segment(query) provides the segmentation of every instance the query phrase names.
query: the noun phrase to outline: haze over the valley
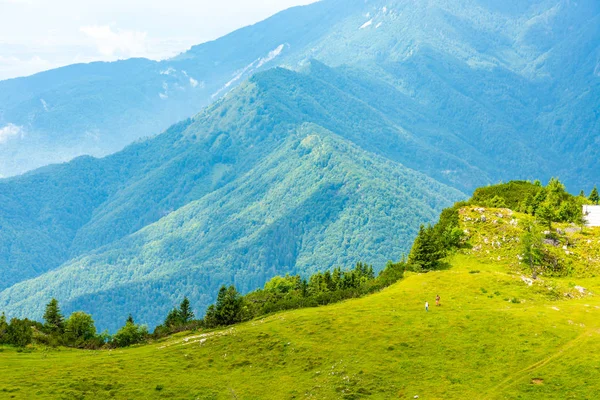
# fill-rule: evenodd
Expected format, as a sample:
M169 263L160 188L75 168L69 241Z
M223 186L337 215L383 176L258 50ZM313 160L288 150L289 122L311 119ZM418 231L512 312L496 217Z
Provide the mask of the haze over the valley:
M0 0L0 80L24 76L70 64L97 61L111 61L133 57L143 57L157 60L172 57L194 45L218 38L236 29L258 22L275 13L293 6L312 3L316 0L268 0L257 2L238 0L211 1L207 0L151 0L147 1L95 0L80 1L76 0Z

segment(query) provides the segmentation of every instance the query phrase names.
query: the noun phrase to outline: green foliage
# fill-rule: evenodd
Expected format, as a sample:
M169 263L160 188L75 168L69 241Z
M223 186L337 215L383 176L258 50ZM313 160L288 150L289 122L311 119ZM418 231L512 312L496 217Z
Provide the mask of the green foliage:
M128 320L122 328L118 330L116 334L112 337L111 344L116 347L125 347L145 342L148 339L149 335L147 327L142 325L137 325L132 321Z
M589 197L589 201L593 204L598 205L600 201L600 196L597 187L595 186L592 190Z
M183 300L180 306L179 311L179 317L181 321L182 324L186 324L193 320L195 316L193 311L191 310L190 303L190 302L186 295Z
M73 312L65 323L65 336L66 342L76 347L85 347L88 343L97 339L96 332L96 328L92 316L83 312Z
M555 210L550 203L544 202L537 208L536 212L536 216L542 223L546 225L548 229L552 229L552 222L556 220L556 214Z
M535 225L530 225L525 229L521 238L522 254L523 259L529 266L532 273L536 275L536 267L540 265L544 258L543 235Z
M439 268L440 264L440 260L446 256L447 251L440 237L436 234L436 230L431 225L425 226L421 225L418 236L416 238L408 258L408 264L422 270L433 270Z
M10 344L17 347L24 347L28 345L32 342L33 335L32 326L32 322L27 319L22 319L12 318L6 330L6 338L5 343Z
M402 279L406 266L405 262L394 263L389 262L376 278L373 266L358 261L352 269L346 270L336 267L331 271L319 272L312 275L307 279L303 279L298 275L275 276L265 284L264 288L249 293L242 298L243 307L239 317L243 320L254 318L274 312L299 308L319 306L337 302L345 299L359 297L386 287ZM210 306L204 321L207 326L219 326L215 321L217 306ZM223 288L219 294L224 297Z
M568 193L563 183L553 177L545 187L538 181L533 184L523 181L512 181L505 184L495 185L477 189L468 204L472 204L495 208L508 208L535 216L550 229L553 222L569 222L581 224L583 219L582 206L587 201L581 196L574 196Z
M225 326L231 325L240 322L244 319L244 299L236 289L232 286L227 287L223 285L220 289L218 294L216 303L208 308L204 319L206 326L210 327Z
M45 322L44 326L45 330L48 334L55 335L60 335L64 333L64 319L59 307L57 299L53 299L47 304L45 312L43 317Z
M6 319L5 313L3 312L0 316L0 345L7 343L8 341L7 333L8 329L8 323Z
M532 199L542 190L541 183L539 185L533 184L527 181L509 181L511 182L484 187L481 187L475 190L469 203L484 206L498 208L509 208L515 210L519 209L523 200L528 198Z
M162 323L172 303L179 302L185 293L200 313L213 301L221 284L234 282L243 294L262 286L272 276L293 272L306 276L365 258L382 267L391 255L407 253L421 223L433 222L440 210L463 195L389 160L359 148L350 141L312 124L299 126L257 126L239 137L230 135L231 145L216 146L216 158L230 160L223 163L199 163L199 154L207 154L222 132L215 128L210 139L192 140L198 130L212 130L208 115L183 131L176 129L161 136L161 148L170 149L160 157L182 157L182 161L159 168L146 147L138 145L113 159L105 159L105 170L133 168L131 179L117 183L90 166L89 178L110 193L102 206L75 204L64 209L85 209L63 234L76 240L64 251L75 258L50 272L0 292L0 303L7 312L14 312L16 306L33 311L31 315L40 318L43 312L40 304L52 296L59 298L64 312L94 308L94 318L99 326L115 333L129 313L145 317L139 321L152 326ZM100 251L88 250L107 242ZM174 139L186 136L186 145ZM244 126L255 127L250 118ZM113 193L115 187L130 188ZM250 144L256 151L243 151ZM40 259L45 257L46 250L39 252ZM40 207L46 209L46 201L41 201ZM85 173L80 180L89 181ZM232 106L242 99L234 98ZM86 221L84 228L76 225Z

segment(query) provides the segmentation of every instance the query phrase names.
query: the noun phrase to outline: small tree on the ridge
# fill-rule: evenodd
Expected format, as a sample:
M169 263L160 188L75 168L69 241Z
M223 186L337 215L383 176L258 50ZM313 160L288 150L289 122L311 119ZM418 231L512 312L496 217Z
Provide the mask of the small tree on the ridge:
M538 208L536 213L536 217L545 225L550 229L552 228L552 223L555 219L555 213L551 206L546 203L542 203Z
M596 186L595 186L590 194L589 199L593 204L598 205L600 201L600 195Z

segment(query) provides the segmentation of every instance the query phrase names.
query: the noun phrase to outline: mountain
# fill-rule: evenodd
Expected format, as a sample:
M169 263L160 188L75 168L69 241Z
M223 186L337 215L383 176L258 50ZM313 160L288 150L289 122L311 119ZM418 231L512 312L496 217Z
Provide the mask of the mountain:
M429 147L394 123L393 110L387 114L364 103L364 98L345 91L344 73L315 62L304 74L277 68L258 74L194 118L174 126L162 134L103 159L79 158L70 163L46 168L0 182L2 240L0 309L19 315L40 315L46 297L58 297L68 310L92 309L99 325L113 329L130 312L147 318L144 322L154 326L180 296L187 294L202 309L212 302L219 285L230 281L246 292L262 284L273 275L287 272L304 274L365 259L381 268L389 258L400 258L406 251L420 224L432 221L441 209L465 195L400 163L416 164L426 156L433 175L442 165L463 164L453 153L431 153ZM325 79L339 76L339 88ZM479 171L471 171L466 177L475 180Z
M213 301L217 286L230 282L245 290L254 289L275 273L304 273L362 260L381 268L385 260L405 254L421 223L431 222L440 210L476 187L509 178L548 178L557 174L571 190L590 189L598 178L597 135L600 93L598 25L600 6L592 1L533 0L500 4L486 0L392 1L326 1L293 9L161 63L139 60L74 66L0 83L1 150L36 160L35 151L12 140L34 138L19 127L36 130L37 114L27 104L49 111L40 127L53 155L60 155L55 143L78 143L82 129L100 129L115 146L100 153L113 151L141 135L151 135L181 118L161 134L137 141L118 152L100 159L86 156L0 181L0 308L11 314L38 317L48 297L57 296L68 312L81 307L94 312L100 326L112 329L131 312L142 315L151 326L184 294L189 294L200 310ZM209 103L198 115L182 120Z
M460 229L469 231L468 245L448 259L449 269L424 273L406 272L399 282L375 294L326 306L276 313L223 329L187 332L143 345L111 351L35 348L20 351L6 346L0 354L0 389L16 398L84 397L89 398L201 398L275 399L298 397L329 399L391 398L496 399L541 398L545 399L594 398L599 389L600 322L598 318L600 282L600 228L567 232L568 225L557 224L563 231L556 239L561 243L570 243L566 253L561 246L543 245L564 262L576 266L569 275L560 277L543 274L533 281L518 258L521 245L518 241L533 217L506 209L494 209L472 205L459 210ZM433 305L436 294L441 296L441 306ZM428 313L423 308L427 300L431 305Z
M52 163L67 161L79 155L101 156L116 152L139 138L158 134L177 122L195 114L202 108L220 97L258 71L275 66L282 55L296 48L304 48L353 10L349 3L337 0L315 4L307 8L294 8L278 14L262 23L239 30L218 40L197 46L174 58L159 62L143 59L133 59L109 63L101 62L68 66L27 77L0 81L0 176L10 176Z
M209 43L199 45L172 59L161 62L139 60L71 66L25 78L0 82L0 126L3 132L0 174L9 175L51 162L65 160L79 154L103 155L117 150L137 138L158 133L174 122L190 116L258 71L280 65L297 71L314 59L333 67L353 67L357 74L379 78L387 88L404 94L404 104L425 118L414 121L413 133L427 139L433 148L443 149L450 138L458 138L486 157L471 161L474 168L495 168L488 177L491 181L521 178L560 176L572 190L592 187L598 167L597 147L600 71L600 7L596 1L543 0L509 1L500 5L488 0L386 1L326 0L307 6L294 8ZM478 185L471 181L469 190Z

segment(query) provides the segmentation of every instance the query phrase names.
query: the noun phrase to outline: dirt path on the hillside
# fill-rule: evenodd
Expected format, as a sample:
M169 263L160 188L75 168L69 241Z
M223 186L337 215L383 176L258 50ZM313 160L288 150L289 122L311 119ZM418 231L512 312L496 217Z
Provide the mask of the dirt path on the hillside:
M501 382L488 390L484 398L487 399L492 399L497 397L499 390L515 385L519 381L523 379L523 375L539 369L564 355L567 350L569 350L578 345L587 338L591 337L596 330L594 329L588 329L577 337L566 343L557 351L553 354L523 369L511 374Z

